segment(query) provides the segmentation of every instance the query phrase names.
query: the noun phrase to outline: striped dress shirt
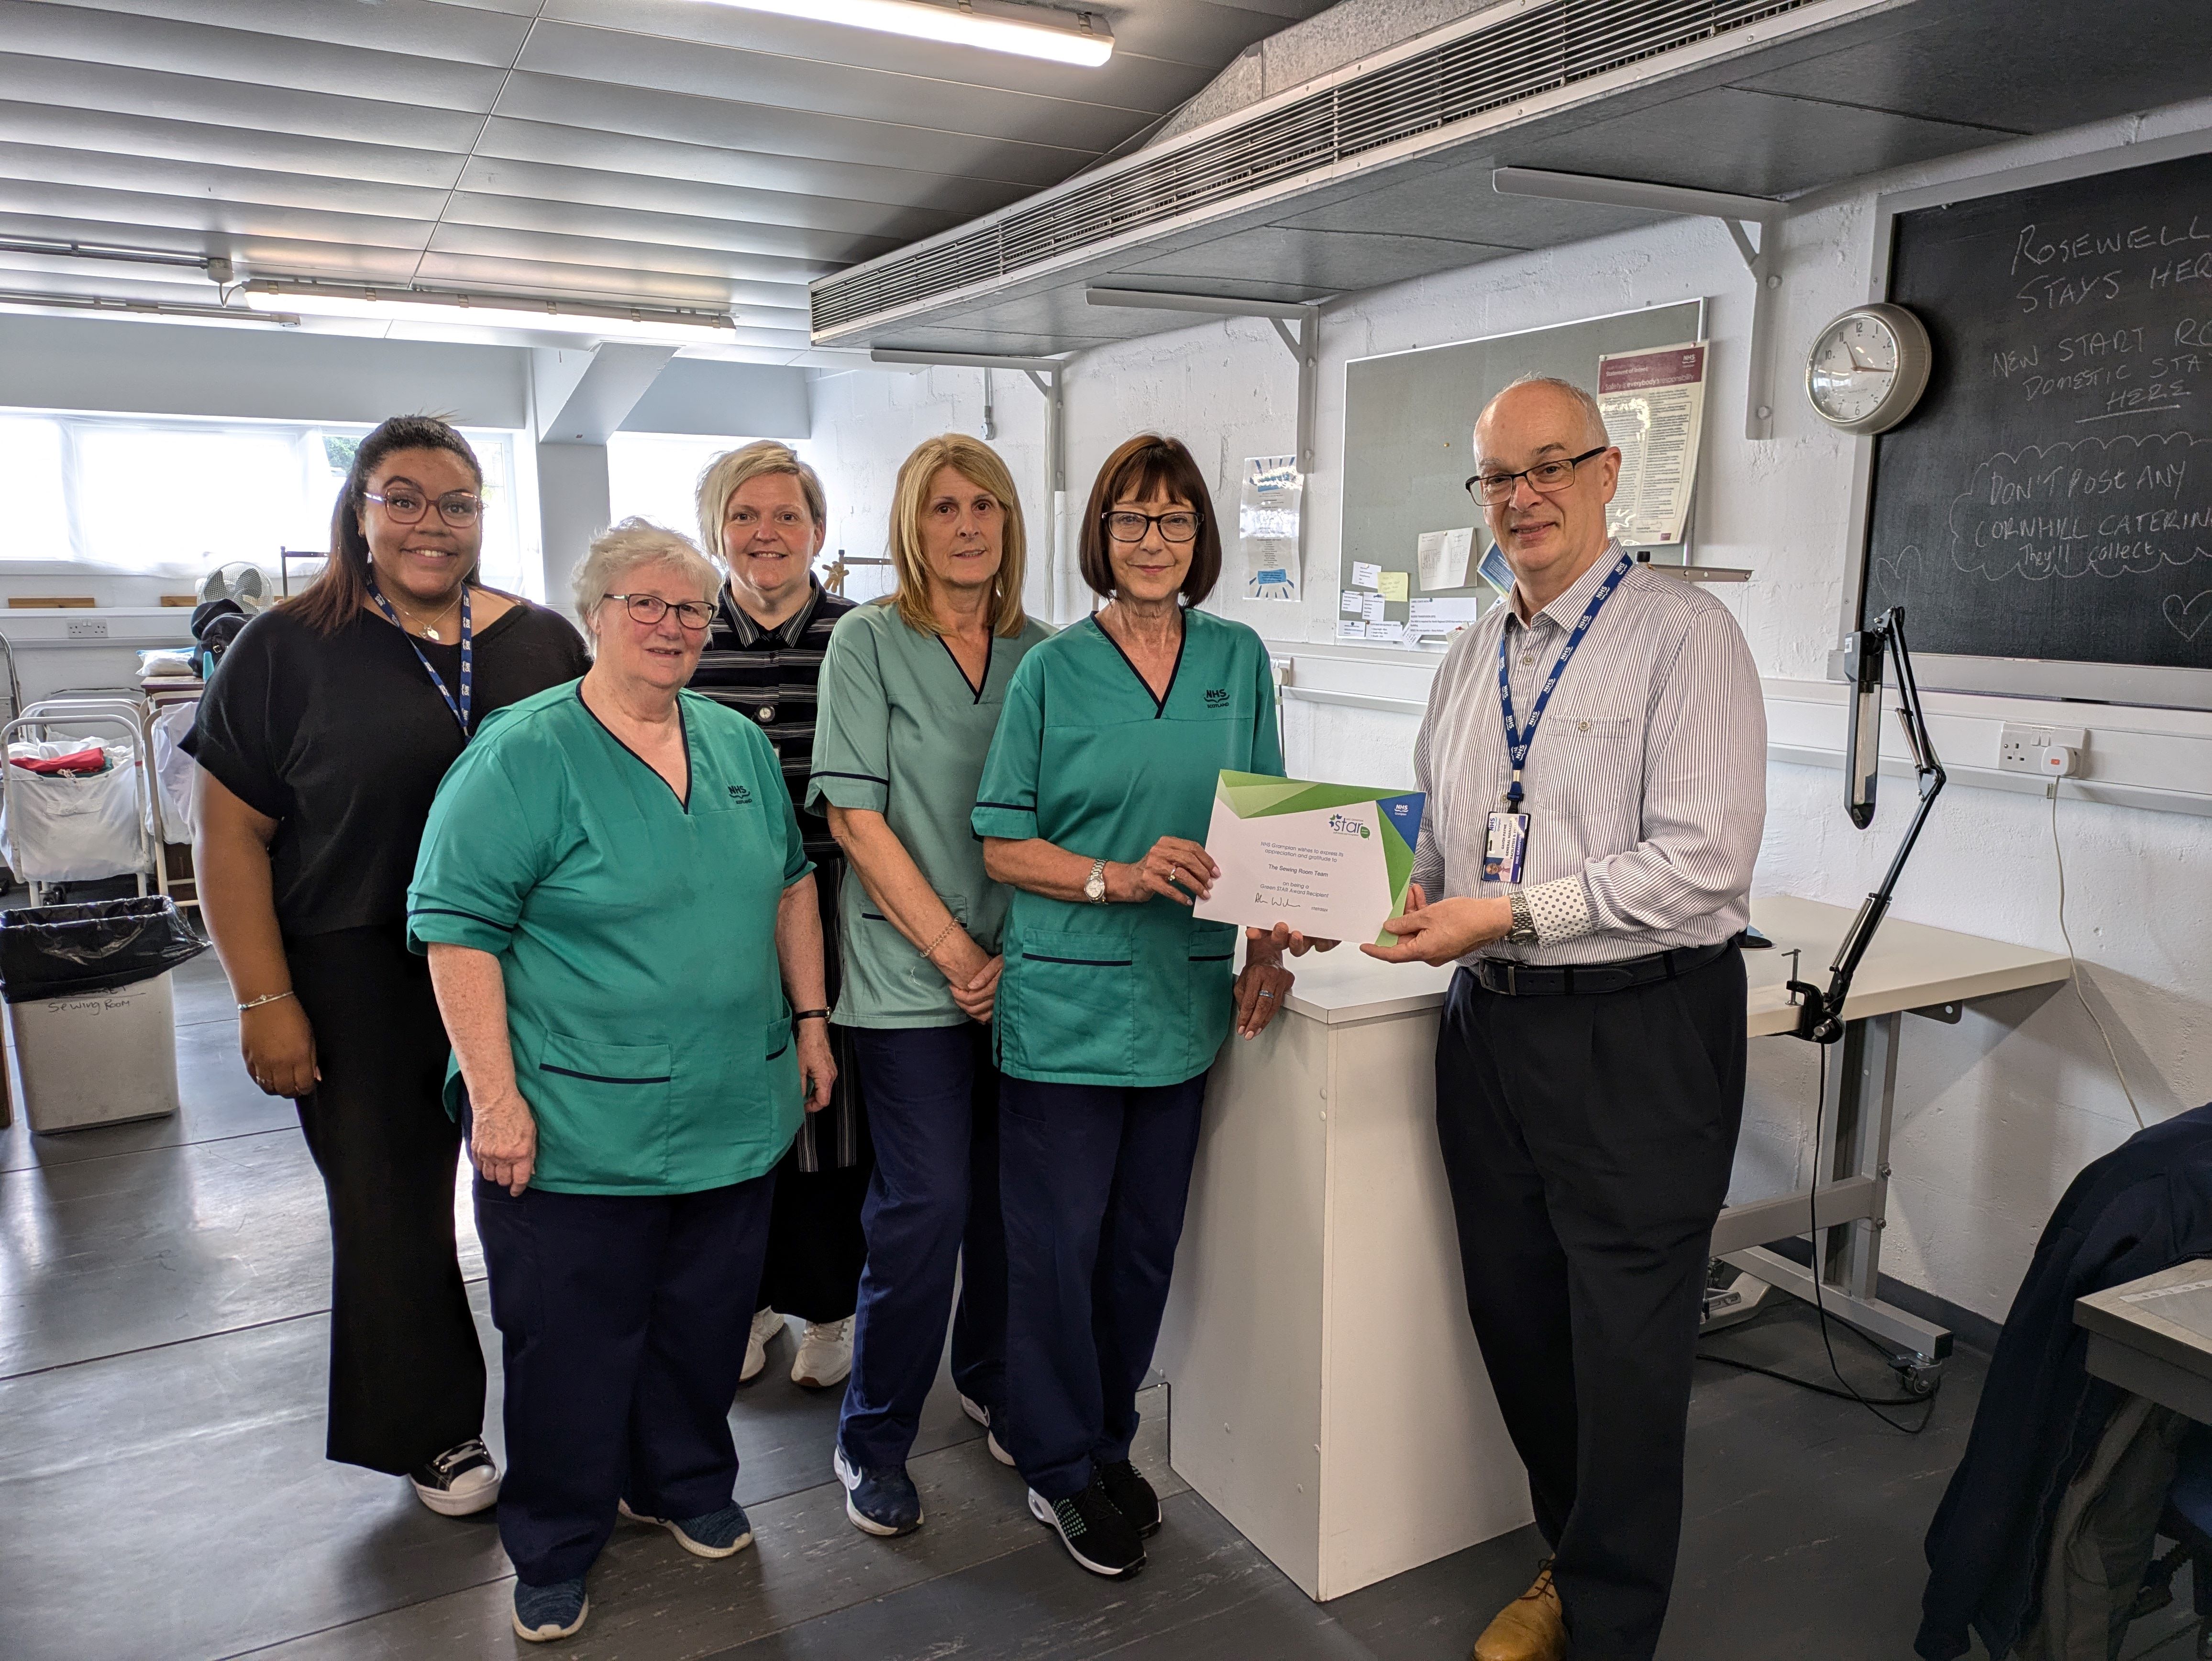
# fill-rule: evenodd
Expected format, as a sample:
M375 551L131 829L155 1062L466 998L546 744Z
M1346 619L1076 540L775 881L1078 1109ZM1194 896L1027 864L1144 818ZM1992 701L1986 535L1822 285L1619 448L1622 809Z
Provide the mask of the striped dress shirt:
M809 600L775 630L763 629L735 603L726 584L720 593L717 614L689 687L754 721L775 749L798 819L806 855L815 862L825 950L826 989L834 1008L840 985L836 897L844 874L845 856L829 832L826 819L803 805L813 751L819 673L832 628L855 603L827 593L811 575ZM795 1143L799 1171L850 1168L859 1160L859 1129L850 1055L839 1028L830 1032L840 1075L830 1108L805 1116Z
M1765 812L1765 733L1760 685L1748 646L1730 611L1693 583L1635 566L1607 601L1558 683L1522 772L1530 830L1522 878L1540 939L1533 946L1496 942L1468 955L1544 964L1601 963L1725 940L1745 927ZM1509 890L1481 876L1489 812L1501 806L1511 776L1498 689L1498 642L1505 639L1516 718L1524 724L1559 651L1621 551L1610 545L1584 576L1525 622L1512 602L1498 605L1455 641L1438 672L1415 746L1416 782L1428 797L1413 874L1429 897L1502 897Z

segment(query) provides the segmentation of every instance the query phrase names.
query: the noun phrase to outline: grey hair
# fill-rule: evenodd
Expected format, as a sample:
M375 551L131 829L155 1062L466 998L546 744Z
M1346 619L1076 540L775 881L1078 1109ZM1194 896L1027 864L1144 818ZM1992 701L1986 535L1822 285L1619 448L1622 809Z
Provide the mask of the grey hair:
M713 598L721 583L721 572L690 538L639 517L630 517L607 530L593 541L574 577L574 598L577 613L588 629L597 607L637 569L652 564L668 564L698 583L702 598Z
M1568 396L1583 411L1585 424L1584 443L1590 445L1609 445L1611 441L1600 405L1595 397L1584 386L1562 377L1532 374L1519 376L1499 392L1498 399L1525 386L1543 386Z

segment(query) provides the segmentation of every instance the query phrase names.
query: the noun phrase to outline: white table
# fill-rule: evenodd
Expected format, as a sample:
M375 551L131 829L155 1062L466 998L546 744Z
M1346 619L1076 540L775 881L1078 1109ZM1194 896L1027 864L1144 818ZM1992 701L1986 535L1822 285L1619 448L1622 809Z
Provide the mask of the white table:
M2191 1301L2201 1308L2205 1293L2212 1293L2212 1261L2192 1260L2076 1300L2074 1320L2089 1335L2084 1364L2088 1372L2203 1423L2212 1423L2212 1342L2200 1318L2179 1319L2179 1298L2197 1293Z
M1215 1070L1158 1364L1170 1380L1172 1466L1312 1598L1331 1599L1528 1522L1526 1477L1498 1417L1467 1315L1449 1198L1436 1147L1432 1058L1448 970L1381 964L1348 949L1299 961L1297 985L1271 1032L1252 1043L1232 1039ZM1950 1335L1875 1297L1899 1024L1905 1010L1954 1020L1963 1001L2065 979L2068 958L1893 919L1879 933L1845 1006L1846 1037L1830 1050L1831 1150L1820 1189L1824 1301L1837 1314L1936 1368ZM1799 948L1799 977L1822 984L1850 910L1780 896L1754 903L1754 922L1778 948L1747 953L1751 1035L1786 1034L1796 1019L1783 986ZM1810 1191L1723 1213L1714 1250L1766 1281L1809 1297L1810 1271L1760 1247L1806 1230Z

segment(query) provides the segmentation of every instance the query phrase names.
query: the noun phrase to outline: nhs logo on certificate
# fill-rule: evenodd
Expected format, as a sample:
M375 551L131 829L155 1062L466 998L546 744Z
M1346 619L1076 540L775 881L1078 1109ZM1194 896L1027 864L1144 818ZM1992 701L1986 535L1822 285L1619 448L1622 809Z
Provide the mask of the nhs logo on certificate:
M1279 922L1317 939L1389 943L1381 926L1403 907L1425 799L1421 794L1224 771L1219 777L1206 847L1222 871L1211 898L1196 903L1194 916L1267 929Z

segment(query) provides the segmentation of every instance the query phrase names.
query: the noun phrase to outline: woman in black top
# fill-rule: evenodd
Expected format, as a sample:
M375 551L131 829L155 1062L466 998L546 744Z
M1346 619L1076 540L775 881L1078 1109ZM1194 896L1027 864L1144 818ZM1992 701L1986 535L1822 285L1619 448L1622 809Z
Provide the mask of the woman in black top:
M249 1074L269 1094L293 1098L328 1197L334 1256L327 1457L410 1478L423 1505L447 1516L480 1511L497 1500L500 1474L481 1440L486 1371L456 1255L453 1195L460 1134L441 1102L447 1044L424 963L404 942L404 897L430 802L445 772L484 714L584 673L589 661L578 632L556 613L475 583L482 534L482 472L466 441L442 421L401 416L364 439L334 512L330 563L307 591L249 623L221 660L183 747L198 761L197 864L204 915L240 1008L240 1043Z

